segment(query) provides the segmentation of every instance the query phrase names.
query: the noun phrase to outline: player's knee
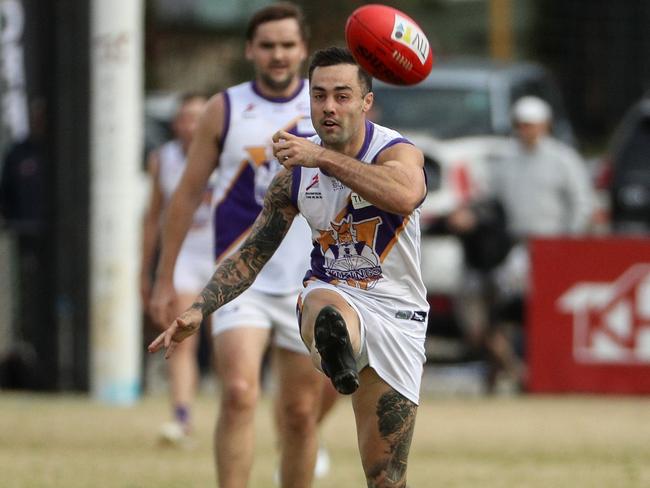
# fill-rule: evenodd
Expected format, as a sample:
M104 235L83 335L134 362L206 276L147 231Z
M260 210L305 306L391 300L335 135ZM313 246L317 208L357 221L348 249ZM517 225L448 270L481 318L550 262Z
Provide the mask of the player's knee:
M281 413L283 418L282 425L288 430L296 434L304 435L316 430L317 416L318 410L313 402L296 400L283 405Z
M251 410L253 410L258 400L259 392L258 386L251 382L244 379L237 379L224 382L222 393L222 406L225 410L233 412Z

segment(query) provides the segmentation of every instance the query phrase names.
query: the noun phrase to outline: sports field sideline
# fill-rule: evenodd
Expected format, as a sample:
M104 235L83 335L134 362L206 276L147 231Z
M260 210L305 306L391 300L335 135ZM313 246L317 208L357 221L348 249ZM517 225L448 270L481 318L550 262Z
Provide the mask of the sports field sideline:
M504 397L434 397L428 394L420 407L410 461L409 484L410 488L441 487L617 487L650 487L650 399L636 397L544 396ZM196 445L191 451L159 447L155 442L158 426L167 419L167 401L163 395L147 395L135 407L117 408L95 403L86 396L25 394L0 392L0 485L4 488L91 488L124 487L141 488L212 487L214 483L210 444L215 402L209 394L201 394L196 409ZM324 427L323 436L333 461L333 469L327 478L316 483L317 488L365 487L356 449L353 418L348 400L339 403ZM272 475L278 460L267 397L257 417L258 453L251 484L252 488L273 488Z

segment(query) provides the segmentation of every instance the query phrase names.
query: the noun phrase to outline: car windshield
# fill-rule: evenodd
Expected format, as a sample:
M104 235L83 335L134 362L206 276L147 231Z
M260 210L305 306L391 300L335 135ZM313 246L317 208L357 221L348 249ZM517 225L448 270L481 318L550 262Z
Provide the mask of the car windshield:
M487 91L481 90L441 88L429 89L394 89L381 87L375 90L375 106L371 118L378 123L400 130L425 130L440 138L449 138L474 135L481 135L493 133L490 115L490 103Z

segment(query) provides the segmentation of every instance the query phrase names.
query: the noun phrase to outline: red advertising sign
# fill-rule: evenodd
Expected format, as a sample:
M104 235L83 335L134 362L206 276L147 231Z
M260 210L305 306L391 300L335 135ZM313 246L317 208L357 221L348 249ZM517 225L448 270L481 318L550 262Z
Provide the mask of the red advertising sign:
M531 243L531 279L532 289L528 306L527 353L529 368L529 391L534 392L578 392L636 394L650 393L650 239L604 238L582 239L538 239Z

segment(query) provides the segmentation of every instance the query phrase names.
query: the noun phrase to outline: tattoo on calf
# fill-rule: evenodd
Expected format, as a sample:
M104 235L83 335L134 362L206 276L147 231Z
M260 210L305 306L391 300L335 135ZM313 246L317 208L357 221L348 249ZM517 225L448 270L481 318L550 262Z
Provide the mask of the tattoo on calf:
M417 406L397 392L389 391L379 398L376 411L380 435L388 445L388 450L386 457L382 461L377 463L368 474L367 484L369 488L383 487L402 488L406 487L406 473L408 456L414 429Z

